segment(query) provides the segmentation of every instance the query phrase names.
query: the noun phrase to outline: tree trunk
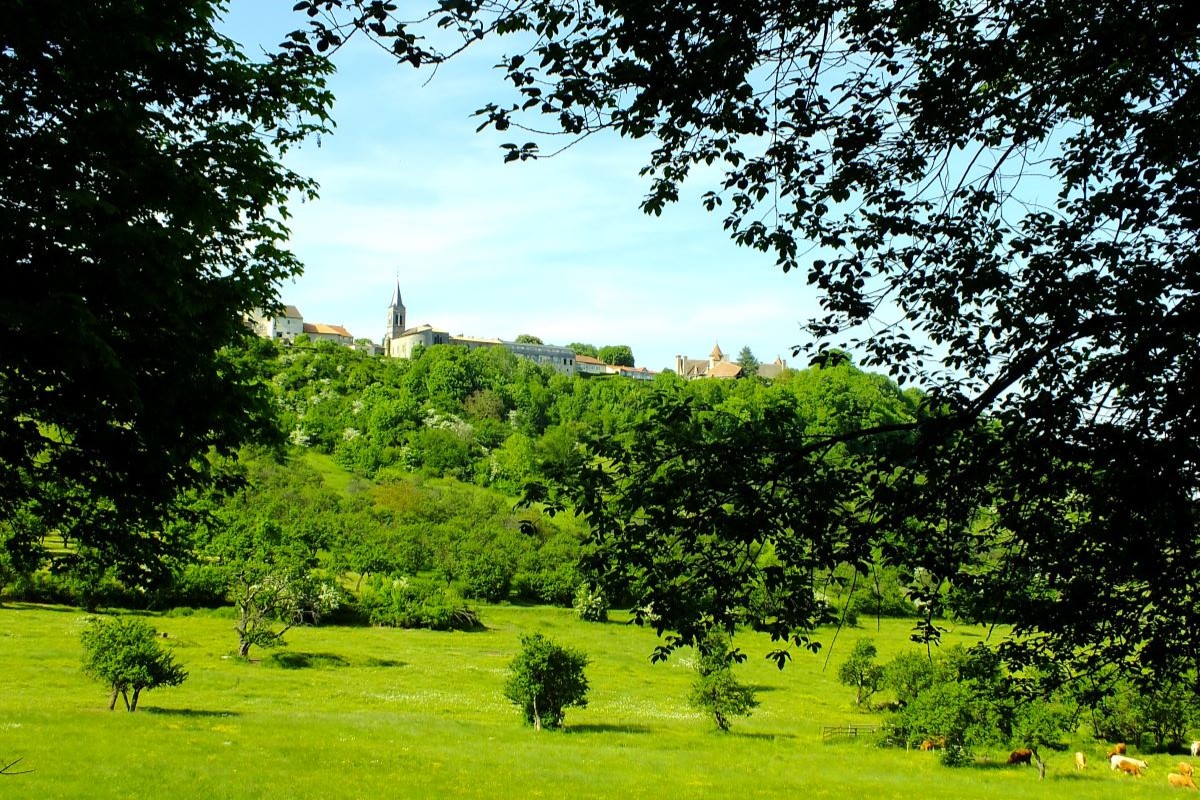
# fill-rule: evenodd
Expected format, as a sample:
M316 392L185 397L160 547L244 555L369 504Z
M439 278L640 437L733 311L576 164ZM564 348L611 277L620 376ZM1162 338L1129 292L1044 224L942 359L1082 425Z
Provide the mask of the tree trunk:
M111 694L109 707L107 708L111 711L115 710L115 704L120 693L119 687L114 686Z
M249 650L252 645L252 643L243 636L239 636L239 648L238 653L241 658L247 658Z
M135 712L137 707L139 697L141 689L140 687L135 688L133 693L132 702L129 709L130 712Z
M1046 767L1044 760L1041 757L1037 748L1031 747L1032 752L1038 768L1040 780L1044 780Z
M130 710L130 703L126 688L123 687L121 690L121 695L123 699L127 711Z
M538 709L537 700L536 695L533 699L533 719L535 731L541 731L542 727L540 715Z

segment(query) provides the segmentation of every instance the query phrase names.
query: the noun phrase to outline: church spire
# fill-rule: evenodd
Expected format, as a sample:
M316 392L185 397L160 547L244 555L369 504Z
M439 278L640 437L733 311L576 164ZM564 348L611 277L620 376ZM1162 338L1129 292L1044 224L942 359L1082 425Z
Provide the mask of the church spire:
M394 291L387 312L388 319L386 327L385 340L400 337L406 328L406 310L402 300L398 276L397 276Z

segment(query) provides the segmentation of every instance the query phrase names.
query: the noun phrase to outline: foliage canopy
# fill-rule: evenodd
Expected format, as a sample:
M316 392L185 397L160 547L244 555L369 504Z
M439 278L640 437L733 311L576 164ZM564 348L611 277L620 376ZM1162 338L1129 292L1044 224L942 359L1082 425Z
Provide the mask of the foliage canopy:
M7 543L11 549L31 548L41 531L57 528L67 539L117 554L129 581L148 580L142 572L167 545L155 534L180 489L207 481L209 448L228 451L250 438L269 438L274 429L270 407L249 363L236 360L226 348L247 337L243 314L277 305L276 283L299 272L301 264L284 249L287 197L313 195L315 185L280 165L278 155L310 133L324 130L331 98L322 81L330 65L301 53L279 54L255 64L215 30L216 0L103 0L81 8L53 3L9 3L0 45L0 238L9 280L0 308L0 518L15 528Z

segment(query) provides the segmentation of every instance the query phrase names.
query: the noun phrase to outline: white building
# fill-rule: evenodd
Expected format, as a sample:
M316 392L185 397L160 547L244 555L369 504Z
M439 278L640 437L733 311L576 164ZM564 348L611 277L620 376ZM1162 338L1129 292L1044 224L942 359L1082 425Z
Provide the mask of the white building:
M286 305L281 316L267 316L260 311L250 315L247 320L255 333L261 337L288 343L292 343L296 337L304 332L304 325L302 315L295 305Z

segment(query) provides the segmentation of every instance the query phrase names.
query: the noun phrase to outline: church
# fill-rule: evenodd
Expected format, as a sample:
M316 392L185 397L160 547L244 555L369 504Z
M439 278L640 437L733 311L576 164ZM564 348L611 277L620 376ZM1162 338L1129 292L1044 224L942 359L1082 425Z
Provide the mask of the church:
M414 350L418 345L426 347L438 344L462 345L469 348L486 347L503 347L519 357L548 366L564 375L573 375L577 371L575 354L570 348L552 345L542 345L502 340L498 338L480 338L461 335L451 335L448 331L426 324L407 328L406 310L402 297L398 279L387 311L387 322L382 343L384 356L398 358L411 358Z

